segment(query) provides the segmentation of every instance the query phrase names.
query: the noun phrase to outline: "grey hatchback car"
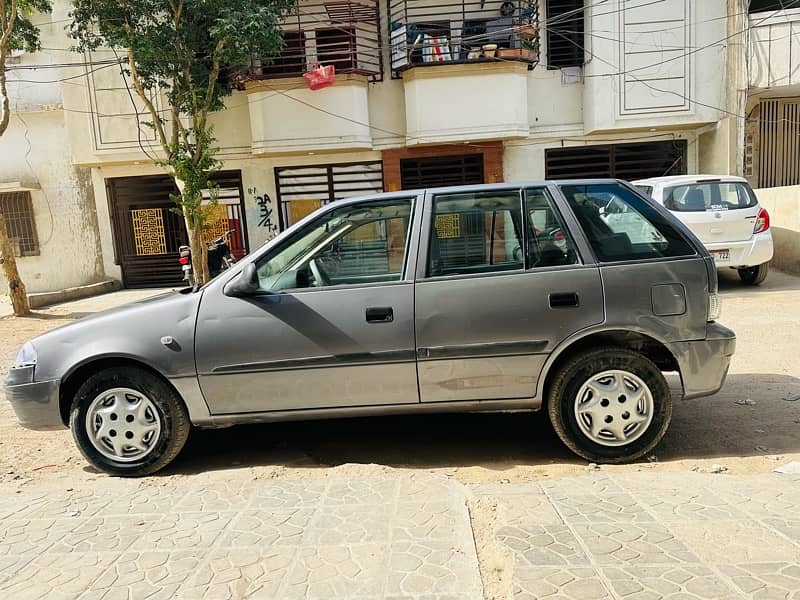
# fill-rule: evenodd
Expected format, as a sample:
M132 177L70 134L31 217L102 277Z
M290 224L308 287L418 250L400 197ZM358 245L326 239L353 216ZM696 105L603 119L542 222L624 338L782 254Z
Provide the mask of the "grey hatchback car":
M4 388L21 425L33 429L71 428L77 446L90 463L111 474L133 476L154 473L178 456L192 427L211 428L243 423L405 413L547 410L556 433L572 451L591 461L609 463L633 460L649 453L664 435L672 416L672 397L664 372L678 372L685 399L715 394L722 386L735 346L735 333L715 322L719 311L716 267L701 243L669 212L618 180L580 180L445 188L392 193L338 201L318 210L201 288L183 290L90 317L37 337L20 349Z

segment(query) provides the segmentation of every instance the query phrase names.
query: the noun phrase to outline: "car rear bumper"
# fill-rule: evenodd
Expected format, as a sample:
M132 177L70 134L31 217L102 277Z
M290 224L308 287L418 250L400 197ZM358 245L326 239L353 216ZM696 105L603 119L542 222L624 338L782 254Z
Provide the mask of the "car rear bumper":
M768 230L762 233L754 234L750 240L737 242L730 242L708 243L704 245L712 254L718 267L753 267L770 261L773 256L773 242L770 230ZM730 256L728 260L721 260L713 251L728 250Z
M672 343L670 347L679 364L684 391L684 398L689 399L713 395L719 391L724 383L736 345L735 332L717 323L708 323L706 339L694 341Z
M27 378L27 374L21 373L22 369L12 369L5 383L4 390L6 398L11 404L20 425L26 428L36 430L51 430L64 428L59 409L59 396L60 380L36 382L29 381L19 382Z

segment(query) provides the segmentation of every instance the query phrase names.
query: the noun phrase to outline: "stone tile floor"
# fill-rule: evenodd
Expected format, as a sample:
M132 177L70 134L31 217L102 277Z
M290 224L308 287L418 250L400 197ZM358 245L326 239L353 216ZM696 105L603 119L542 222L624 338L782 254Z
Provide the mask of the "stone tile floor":
M52 493L0 490L0 599L178 599L236 598L483 599L485 584L478 564L485 549L475 547L469 505L484 496L497 501L498 513L494 536L509 551L513 598L618 598L642 600L660 598L800 598L800 478L780 475L737 476L684 473L594 474L539 483L464 485L446 477L396 470L381 478L253 479L234 471L207 483L194 483L191 477L168 481L97 478L90 489L71 489Z

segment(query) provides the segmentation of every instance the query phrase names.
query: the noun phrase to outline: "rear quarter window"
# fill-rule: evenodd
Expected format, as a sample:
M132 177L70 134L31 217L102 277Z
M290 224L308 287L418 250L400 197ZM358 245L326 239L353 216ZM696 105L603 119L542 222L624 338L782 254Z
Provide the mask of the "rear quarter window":
M600 262L611 262L689 256L697 253L675 225L642 198L624 185L610 184L566 185L560 187Z

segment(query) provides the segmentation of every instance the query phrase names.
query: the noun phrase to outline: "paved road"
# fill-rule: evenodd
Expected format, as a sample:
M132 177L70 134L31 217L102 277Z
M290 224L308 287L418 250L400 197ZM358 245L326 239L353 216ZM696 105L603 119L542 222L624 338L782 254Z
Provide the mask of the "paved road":
M321 598L479 600L492 585L500 597L532 598L797 598L800 594L800 478L775 474L745 477L691 473L594 474L539 483L464 485L449 478L397 470L380 477L354 478L253 479L233 470L214 482L197 485L189 478L179 484L99 478L90 486L43 492L0 493L0 598L93 599ZM476 544L486 501L497 508L487 542ZM499 549L499 571L481 572L479 560L492 564ZM505 594L494 579L507 579Z

